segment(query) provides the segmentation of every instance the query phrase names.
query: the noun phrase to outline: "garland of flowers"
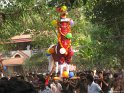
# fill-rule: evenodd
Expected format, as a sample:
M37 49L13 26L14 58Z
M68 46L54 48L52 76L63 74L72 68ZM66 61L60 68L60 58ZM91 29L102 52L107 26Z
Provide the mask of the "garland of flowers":
M63 46L61 42L61 33L58 33L58 40L61 47L63 48ZM67 47L66 50L71 46L71 39L70 42Z
M61 35L65 36L61 31L61 30L58 25L58 31L59 31L58 36L58 40L61 47L63 48L63 46L61 42ZM71 45L71 39L66 49L67 50ZM71 32L71 28L70 25L68 26L69 32ZM70 22L67 23L70 24ZM59 25L61 24L57 24Z

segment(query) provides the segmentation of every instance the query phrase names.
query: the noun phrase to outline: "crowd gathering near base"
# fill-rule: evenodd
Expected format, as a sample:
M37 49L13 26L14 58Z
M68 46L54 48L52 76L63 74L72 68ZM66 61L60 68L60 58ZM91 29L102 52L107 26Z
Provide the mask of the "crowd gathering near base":
M112 73L101 71L97 71L97 72L94 76L94 72L92 71L82 71L84 72L79 72L75 73L75 77L70 78L64 77L62 77L60 78L56 76L60 74L55 74L53 73L52 75L46 74L28 73L26 76L20 75L13 76L9 77L1 77L0 82L0 93L124 93L124 78L123 74L119 72L117 73Z

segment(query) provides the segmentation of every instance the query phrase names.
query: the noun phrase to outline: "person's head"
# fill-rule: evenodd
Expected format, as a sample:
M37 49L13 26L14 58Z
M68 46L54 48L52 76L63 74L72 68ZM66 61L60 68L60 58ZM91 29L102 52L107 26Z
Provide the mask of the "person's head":
M24 76L21 75L17 75L19 76L16 76L18 80L24 80Z
M18 80L17 77L11 77L9 81L17 81Z
M59 83L60 78L58 77L54 77L53 80L54 83L57 84Z
M88 84L91 84L92 83L94 79L92 75L90 74L87 75L87 80Z
M63 83L68 83L68 79L67 78L63 78Z
M6 77L2 77L1 80L8 81L8 78Z
M43 75L42 74L37 76L39 80L38 83L38 84L42 90L43 89L45 88L45 83L46 81Z
M59 80L54 80L54 83L57 84L59 83Z
M86 73L84 72L80 74L80 78L81 80L85 80L86 78Z
M72 82L76 82L76 79L72 78L69 80Z
M111 74L108 73L103 73L103 78L105 79L109 79L109 75Z
M102 78L103 77L103 73L104 72L100 71L98 73L99 78Z
M98 74L103 74L103 72L102 71L98 71Z
M118 79L118 74L116 73L113 75L114 79Z
M57 74L58 78L60 75L60 70Z

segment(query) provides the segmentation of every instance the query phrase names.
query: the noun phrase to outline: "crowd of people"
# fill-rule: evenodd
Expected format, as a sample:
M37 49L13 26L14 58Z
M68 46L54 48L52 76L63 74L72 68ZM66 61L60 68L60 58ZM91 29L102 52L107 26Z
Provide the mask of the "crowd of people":
M46 74L35 74L29 73L28 75L24 76L20 75L18 76L6 77L2 77L0 80L0 93L124 93L124 83L123 74L117 73L115 73L113 74L101 71L97 71L97 72L95 75L93 71L85 71L83 72L78 72L74 75L77 77L66 78L68 77L61 77L63 78L57 77L60 74L55 74L53 73L52 75Z

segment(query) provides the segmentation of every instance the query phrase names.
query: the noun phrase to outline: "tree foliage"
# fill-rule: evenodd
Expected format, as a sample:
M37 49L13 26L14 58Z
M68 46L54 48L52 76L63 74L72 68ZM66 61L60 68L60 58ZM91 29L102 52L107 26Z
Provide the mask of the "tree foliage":
M25 61L24 65L29 66L37 66L40 65L38 66L42 65L43 62L47 62L47 58L46 58L44 53L39 53L35 54Z
M101 52L100 54L104 56L106 58L107 56L107 60L110 56L110 60L112 58L119 60L117 61L120 62L123 68L124 58L124 36L123 30L124 20L124 11L123 13L124 5L123 7L124 1L122 0L93 0L89 2L85 9L86 12L85 13L87 17L92 23L96 24L100 27L101 24L103 28L104 27L106 28L102 30L93 31L95 32L91 33L91 37L95 40L96 40L101 43L101 47L100 49L98 48ZM93 7L90 7L91 6Z
M47 48L49 45L58 43L57 42L56 31L57 31L55 27L51 25L51 21L59 18L59 13L55 12L55 7L61 6L62 5L66 5L70 8L68 9L69 15L67 16L73 19L75 23L74 27L72 27L72 31L73 35L72 42L73 48L80 51L75 54L79 58L75 60L73 60L79 62L84 65L91 67L98 66L105 66L109 68L110 65L112 67L118 64L118 60L123 66L124 58L124 33L123 29L124 21L124 8L123 4L124 4L123 0L15 0L7 0L10 2L4 2L4 5L3 2L5 0L1 0L0 7L0 39L1 41L5 41L9 39L11 37L18 34L31 34L33 37L33 43L35 47L42 48Z

